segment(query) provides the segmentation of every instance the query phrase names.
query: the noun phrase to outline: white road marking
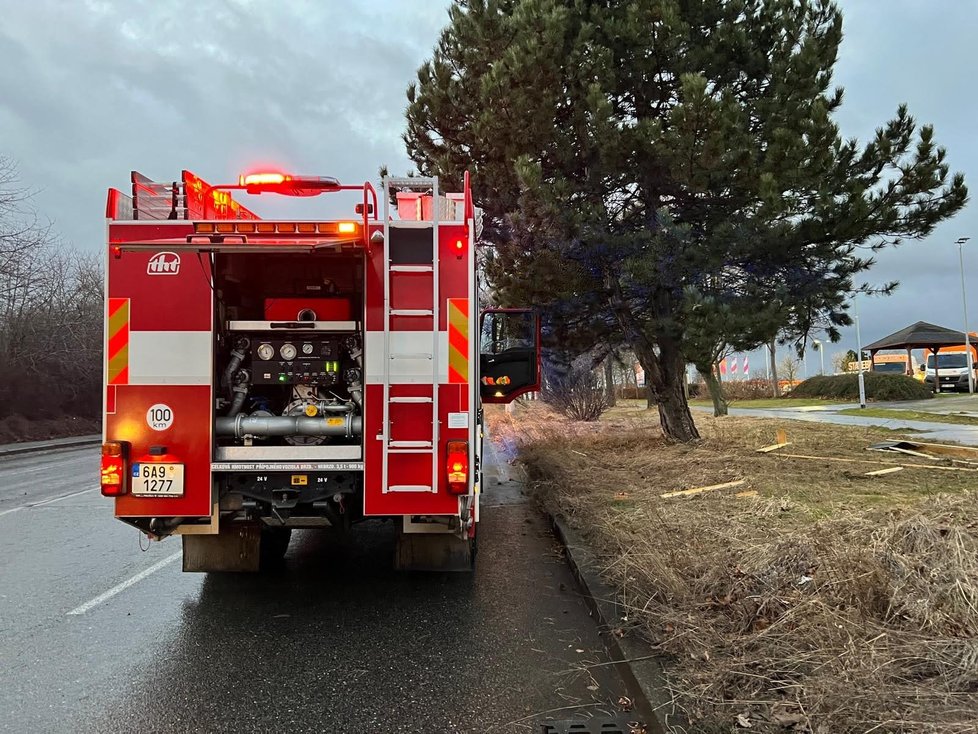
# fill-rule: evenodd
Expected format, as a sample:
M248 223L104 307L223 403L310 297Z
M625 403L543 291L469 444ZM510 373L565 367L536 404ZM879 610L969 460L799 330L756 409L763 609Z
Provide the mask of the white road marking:
M80 615L85 613L96 606L101 604L171 563L182 556L182 551L178 551L135 575L89 601L68 612L67 615Z
M32 508L50 504L73 497L100 489L100 487L96 487L78 491L40 502L27 505Z
M20 510L38 507L50 504L73 497L98 490L101 487L96 487L74 492L59 496L51 499L16 507L0 512L0 517Z

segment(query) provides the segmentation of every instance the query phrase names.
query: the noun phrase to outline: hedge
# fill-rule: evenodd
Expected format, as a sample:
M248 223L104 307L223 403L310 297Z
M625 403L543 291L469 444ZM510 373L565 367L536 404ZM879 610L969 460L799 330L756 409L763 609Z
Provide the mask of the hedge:
M866 372L864 376L867 399L882 401L919 400L933 397L932 390L921 382L906 376L900 375ZM788 396L794 398L814 398L848 400L856 401L859 399L858 374L843 374L841 375L820 375L805 380L793 389Z

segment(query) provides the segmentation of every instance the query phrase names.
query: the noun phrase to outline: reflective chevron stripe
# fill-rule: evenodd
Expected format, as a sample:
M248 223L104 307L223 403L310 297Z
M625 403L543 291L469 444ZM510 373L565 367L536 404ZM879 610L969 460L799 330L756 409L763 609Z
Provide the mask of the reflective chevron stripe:
M469 299L465 298L448 299L448 332L449 354L448 377L450 383L469 383L469 361L468 357L469 345Z
M109 298L108 303L108 342L106 351L108 368L107 373L107 381L109 385L129 384L129 329L130 317L129 313L130 299L126 298Z

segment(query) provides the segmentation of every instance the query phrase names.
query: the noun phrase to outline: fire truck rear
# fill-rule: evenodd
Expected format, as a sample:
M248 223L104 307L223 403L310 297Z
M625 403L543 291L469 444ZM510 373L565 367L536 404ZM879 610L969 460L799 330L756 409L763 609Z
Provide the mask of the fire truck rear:
M342 533L361 520L385 518L397 524L396 566L404 568L468 568L474 555L482 471L482 402L507 402L539 386L539 325L532 312L521 310L478 311L477 216L466 175L461 193L441 194L438 179L385 179L379 197L372 184L344 185L332 178L260 173L242 176L236 184L210 185L186 170L178 181L159 183L133 172L131 195L111 188L107 203L105 411L101 472L101 493L114 498L116 517L156 539L181 534L185 571L251 571L284 555L293 529L321 528ZM349 191L357 200L350 219L263 220L232 197L238 192L300 196Z

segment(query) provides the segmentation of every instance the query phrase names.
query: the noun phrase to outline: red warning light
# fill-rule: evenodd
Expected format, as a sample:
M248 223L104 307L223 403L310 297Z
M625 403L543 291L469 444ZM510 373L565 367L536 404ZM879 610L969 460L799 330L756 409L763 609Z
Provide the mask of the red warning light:
M291 177L281 173L271 172L264 172L262 173L255 173L239 176L239 185L244 186L277 185L281 184L291 179Z

